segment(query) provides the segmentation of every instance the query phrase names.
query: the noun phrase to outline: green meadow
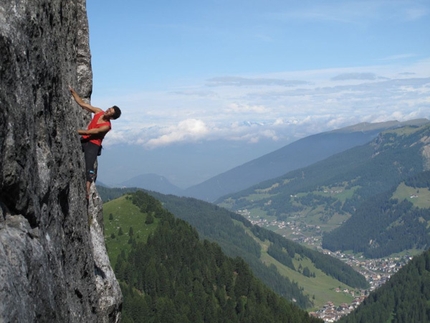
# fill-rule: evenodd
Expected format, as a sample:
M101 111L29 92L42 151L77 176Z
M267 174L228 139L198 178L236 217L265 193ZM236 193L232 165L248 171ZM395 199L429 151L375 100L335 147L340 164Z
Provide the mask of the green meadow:
M136 206L125 195L109 202L103 204L104 224L105 227L104 232L106 245L112 266L115 266L118 255L123 251L127 254L132 248L131 240L133 239L137 242L145 242L148 236L157 226L157 219L154 219L154 223L148 225L145 223L147 214L141 212L139 208Z

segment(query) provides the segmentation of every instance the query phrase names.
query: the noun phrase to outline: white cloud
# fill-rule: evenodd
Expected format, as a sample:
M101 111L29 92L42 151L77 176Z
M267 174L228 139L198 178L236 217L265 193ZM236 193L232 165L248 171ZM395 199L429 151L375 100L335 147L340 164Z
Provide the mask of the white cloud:
M144 144L151 148L158 146L163 146L182 141L187 140L197 140L205 136L209 131L206 125L202 120L192 119L182 120L178 125L169 127L163 130L164 134L158 137L149 140Z
M251 113L260 114L267 113L271 110L266 107L262 105L252 105L237 103L231 103L225 110L226 112L239 113Z
M212 91L202 90L192 91L194 90L183 90L185 91L181 91L171 92L174 94L182 95L187 96L206 97L217 97L217 96L216 92Z
M376 80L378 77L373 73L346 73L335 76L331 80L335 81L340 80Z
M274 123L274 126L282 126L284 124L284 120L281 118L277 118Z
M281 140L288 138L297 138L319 132L326 131L363 122L378 122L392 120L403 121L416 118L428 118L430 109L430 60L425 60L406 66L397 67L389 66L371 66L354 68L301 71L260 75L251 78L263 80L281 80L296 79L305 80L301 86L287 87L273 81L270 86L239 87L235 84L219 87L209 95L198 95L206 93L207 87L202 79L201 84L185 85L179 88L171 88L163 92L138 93L116 98L113 102L120 102L123 113L120 119L113 121L113 129L106 139L106 144L129 143L138 143L150 149L182 142L224 139L255 143L262 139ZM196 93L197 95L183 95L183 93Z
M212 78L207 80L207 86L214 86L212 87L219 86L279 86L292 87L307 84L308 82L300 80L291 80L271 78L249 78L233 76L226 76L224 77L218 77Z
M382 61L390 61L399 60L407 58L412 58L418 56L415 54L408 53L404 54L401 54L393 55L379 59Z

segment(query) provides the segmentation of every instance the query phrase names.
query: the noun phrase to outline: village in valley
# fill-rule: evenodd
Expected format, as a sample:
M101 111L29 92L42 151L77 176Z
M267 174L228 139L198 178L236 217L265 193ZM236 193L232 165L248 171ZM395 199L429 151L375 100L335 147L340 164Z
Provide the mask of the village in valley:
M352 303L348 304L344 303L336 306L333 302L329 301L319 310L309 314L322 319L326 322L334 322L348 314L360 305L367 296L369 292L374 290L380 287L389 280L389 278L408 262L413 256L389 257L381 259L356 259L356 257L352 255L347 255L340 252L333 252L319 248L321 252L325 253L342 260L361 273L369 283L370 289L361 291L360 295L354 295L354 291L336 289L337 292L351 293L351 295L355 297Z
M359 296L356 291L351 291L347 289L342 290L336 287L336 292L351 294L354 298L353 302L349 304L335 304L330 300L321 308L314 312L309 314L322 319L326 322L334 322L348 314L360 305L370 292L378 288L388 281L390 277L411 260L412 256L408 255L378 259L366 259L362 256L358 257L352 254L341 253L340 251L334 252L321 248L322 230L318 225L312 225L297 220L287 221L267 220L269 219L258 217L253 217L247 209L236 212L249 220L253 225L257 225L273 231L289 239L339 259L346 263L363 275L369 283L370 287L368 290L361 290Z

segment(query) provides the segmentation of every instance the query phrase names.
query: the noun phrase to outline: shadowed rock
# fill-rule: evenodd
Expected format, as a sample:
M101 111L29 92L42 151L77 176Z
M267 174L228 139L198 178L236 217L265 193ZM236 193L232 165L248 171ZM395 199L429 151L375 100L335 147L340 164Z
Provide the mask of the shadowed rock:
M72 101L68 88L69 84L75 87L81 95L89 99L92 87L91 57L88 42L88 25L84 0L12 0L0 2L0 322L119 322L122 297L118 285L109 263L103 241L102 224L99 223L101 203L88 209L85 194L84 162L76 130L86 125L89 117Z

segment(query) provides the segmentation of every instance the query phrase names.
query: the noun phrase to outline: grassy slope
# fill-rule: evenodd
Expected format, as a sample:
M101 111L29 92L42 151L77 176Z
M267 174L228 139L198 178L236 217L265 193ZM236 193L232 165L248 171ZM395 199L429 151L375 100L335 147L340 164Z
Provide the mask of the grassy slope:
M310 278L304 276L300 273L284 266L264 252L262 255L262 261L269 265L274 264L282 275L288 276L291 280L297 282L311 298L314 302L315 310L320 308L329 301L333 302L335 305L339 305L343 303L351 303L354 297L350 294L342 292L344 289L351 290L351 287L348 286L327 275L320 270L314 267L313 263L308 258L298 259L297 256L294 260L294 265L297 269L301 263L302 268L308 267L312 273L315 273L316 277ZM340 292L336 292L336 288L340 288L342 291Z
M130 251L131 246L128 242L130 237L129 235L130 227L133 227L133 234L137 242L141 241L144 242L152 231L156 228L159 219L154 219L154 223L150 225L145 224L146 214L140 212L139 208L124 196L120 197L120 198L104 203L103 208L105 231L104 229L105 240L110 260L113 267L115 266L118 256L123 249L126 254ZM123 235L118 234L120 228L122 229ZM111 213L113 219L109 220ZM113 233L116 238L111 238Z
M288 277L292 281L297 282L299 286L303 288L305 292L314 302L314 309L320 308L329 301L330 301L337 305L344 303L350 303L353 299L353 295L340 292L341 293L336 292L336 288L347 289L351 290L352 288L327 275L319 269L315 267L313 263L307 257L300 258L296 257L294 260L294 265L297 270L301 264L302 268L308 267L313 274L314 272L316 277L306 277L299 272L287 267L279 262L267 253L267 250L269 246L269 241L265 241L263 242L257 238L246 228L247 233L253 237L261 246L261 261L268 266L272 264L276 266L281 275Z
M336 228L351 216L349 213L341 214L334 214L330 213L329 219L321 222L320 217L327 212L316 205L311 207L301 205L300 203L294 202L297 197L302 197L309 194L321 195L321 196L334 198L338 200L343 204L347 198L351 198L354 192L359 187L353 187L349 189L345 189L345 187L334 187L328 188L323 186L317 190L297 194L297 195L288 197L294 204L304 208L299 212L292 212L288 217L288 221L300 218L301 222L311 225L317 225L321 227L322 231L330 231ZM252 202L258 201L269 198L273 198L279 193L270 193L270 188L263 190L255 190L255 193L244 197L247 201ZM269 216L266 211L258 207L249 209L254 219L259 217L267 219L270 221L276 220L276 216ZM231 200L224 200L223 202L218 204L220 206L231 210ZM278 231L277 228L271 228L271 230L283 235L286 231ZM312 231L310 235L314 234ZM288 238L292 238L290 235Z
M410 202L416 207L421 208L430 208L430 190L427 188L417 188L409 187L402 182L397 188L392 197L401 200L406 199Z

